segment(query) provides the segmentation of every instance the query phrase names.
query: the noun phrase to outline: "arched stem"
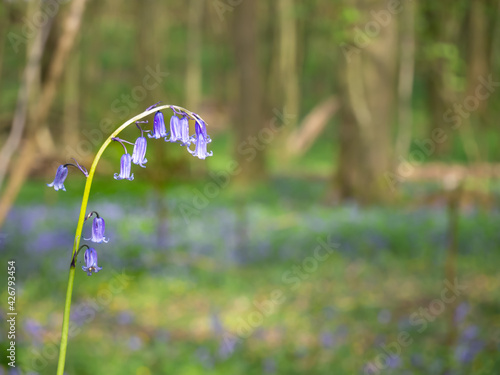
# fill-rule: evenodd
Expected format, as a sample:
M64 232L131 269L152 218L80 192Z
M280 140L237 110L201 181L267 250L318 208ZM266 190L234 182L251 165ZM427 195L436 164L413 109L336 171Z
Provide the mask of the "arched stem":
M181 107L170 105L163 105L144 112L134 117L123 124L114 131L105 141L98 151L94 159L86 180L78 222L75 236L68 281L63 319L59 357L57 371L56 375L63 375L64 371L67 347L68 339L71 301L75 274L77 252L80 247L80 241L83 224L85 220L88 201L95 171L102 155L108 146L115 137L131 124L135 123L143 118L163 109L171 109L174 111L182 111L195 121L199 116Z

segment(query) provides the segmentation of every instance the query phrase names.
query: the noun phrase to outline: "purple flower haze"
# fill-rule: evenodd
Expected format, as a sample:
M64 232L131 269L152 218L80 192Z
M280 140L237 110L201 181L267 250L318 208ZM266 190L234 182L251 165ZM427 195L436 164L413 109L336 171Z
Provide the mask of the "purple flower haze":
M463 322L468 314L470 308L467 302L463 302L459 304L455 310L454 318L455 324L459 324Z
M132 161L133 163L142 167L145 168L143 164L147 163L147 159L145 157L147 146L147 141L145 137L141 136L142 137L137 138L136 143L135 141L132 157Z
M104 237L105 227L105 222L103 218L98 216L94 218L92 226L92 234L91 239L86 239L84 240L89 240L95 243L103 243L101 242L107 243L109 240Z
M115 172L114 177L117 181L118 180L126 179L130 181L134 179L134 174L132 173L131 175L131 158L130 154L126 153L122 155L120 165L120 174L116 173Z
M67 166L63 165L60 165L57 170L55 178L53 182L49 184L47 184L47 186L52 187L57 191L61 189L61 190L66 191L66 190L63 183L68 175L68 170Z
M167 135L164 119L163 113L159 111L157 111L154 117L153 134L148 134L148 137L157 139L166 137Z
M82 266L82 270L86 272L87 272L88 276L91 276L93 271L94 272L96 273L103 269L97 265L97 254L94 248L90 247L85 252L84 257L86 265L87 266Z

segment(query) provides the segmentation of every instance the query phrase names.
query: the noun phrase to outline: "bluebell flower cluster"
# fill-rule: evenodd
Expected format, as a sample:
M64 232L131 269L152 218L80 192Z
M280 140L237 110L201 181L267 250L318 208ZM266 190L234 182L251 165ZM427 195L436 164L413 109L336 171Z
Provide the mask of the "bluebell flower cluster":
M212 152L207 152L207 145L212 141L207 133L205 122L198 115L191 112L187 113L177 107L171 107L174 113L170 120L170 131L167 132L163 113L159 111L155 112L152 130L144 130L140 124L146 123L149 121L137 121L136 126L140 131L140 135L133 143L116 137L111 139L123 145L124 153L120 159L120 173L114 173L114 179L132 181L134 177L131 168L132 163L145 169L147 161L146 157L147 145L146 132L150 139L163 139L167 142L176 143L186 147L189 153L200 159L204 159L208 156L212 156ZM88 178L88 171L75 160L75 164L71 163L63 164L58 167L54 181L46 185L53 187L56 191L61 190L66 191L64 183L68 175L68 166L76 167ZM104 220L97 212L93 211L85 217L85 221L95 214L92 225L92 237L84 240L96 243L106 243L110 241L104 236L105 226ZM82 245L75 254L72 265L75 266L76 257L82 248L86 247L84 258L86 264L82 268L89 276L103 269L97 265L97 254L96 249L87 245ZM195 121L195 134L190 136L189 118ZM132 155L128 153L126 143L133 145ZM160 102L145 109L148 111L156 107ZM190 148L191 144L194 144L194 149Z

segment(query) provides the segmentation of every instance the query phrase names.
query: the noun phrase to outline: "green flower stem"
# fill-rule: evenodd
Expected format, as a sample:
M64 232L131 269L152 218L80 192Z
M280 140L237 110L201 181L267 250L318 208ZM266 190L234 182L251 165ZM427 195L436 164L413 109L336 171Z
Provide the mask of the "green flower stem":
M170 108L186 113L191 119L196 120L197 115L181 107L170 105L162 105L142 113L127 121L114 131L105 141L97 153L94 159L86 181L74 242L72 257L72 262L70 267L63 319L59 357L57 371L56 375L63 375L68 341L69 326L71 302L75 273L76 258L75 254L79 248L81 235L83 227L90 191L94 175L97 165L101 157L105 150L112 141L112 138L117 137L120 132L130 125L143 118L160 110Z

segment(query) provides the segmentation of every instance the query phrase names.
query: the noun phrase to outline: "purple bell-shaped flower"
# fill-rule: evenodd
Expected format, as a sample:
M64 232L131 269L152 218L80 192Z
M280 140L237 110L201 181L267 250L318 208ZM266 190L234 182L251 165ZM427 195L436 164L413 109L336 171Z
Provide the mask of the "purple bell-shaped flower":
M93 221L92 226L92 235L90 239L86 239L84 240L89 240L95 243L102 243L102 242L106 243L110 240L104 237L105 227L105 222L103 218L98 215L97 212L93 212L92 213L86 217L88 218L94 213L96 214L96 216Z
M207 152L207 144L211 142L210 138L208 136L201 125L197 119L195 126L196 133L195 138L195 150L193 151L188 147L188 151L194 156L200 159L204 159L208 156L213 156L213 151Z
M170 139L165 138L165 141L170 142L176 142L180 140L181 138L181 131L179 118L174 114L171 118L170 121Z
M88 247L86 251L85 250L84 258L86 265L82 266L82 270L86 272L87 272L88 276L92 276L92 272L96 273L103 269L101 268L103 267L99 267L97 263L98 259L97 258L97 254L95 249L91 247Z
M131 155L127 153L126 153L122 155L120 163L120 173L115 173L114 176L115 179L118 180L126 179L130 181L134 179L134 175L131 171Z
M136 143L135 141L132 157L132 161L133 163L142 167L145 168L143 164L147 163L147 159L145 157L147 146L147 141L145 137L141 136L142 137L137 138Z
M148 135L149 138L153 138L157 139L166 137L167 135L164 119L163 113L159 111L157 111L154 116L153 133Z
M52 188L53 186L56 191L61 190L66 191L65 187L64 186L64 182L68 175L68 168L64 165L60 165L57 170L55 178L53 182L49 184L46 185Z
M71 163L67 163L59 166L56 172L56 175L53 182L49 184L46 185L52 188L53 186L56 191L61 190L66 191L66 190L64 186L64 182L68 175L68 166L72 166L79 169L86 177L88 177L88 173L86 169L82 166L74 159L72 160L74 160L76 164Z

